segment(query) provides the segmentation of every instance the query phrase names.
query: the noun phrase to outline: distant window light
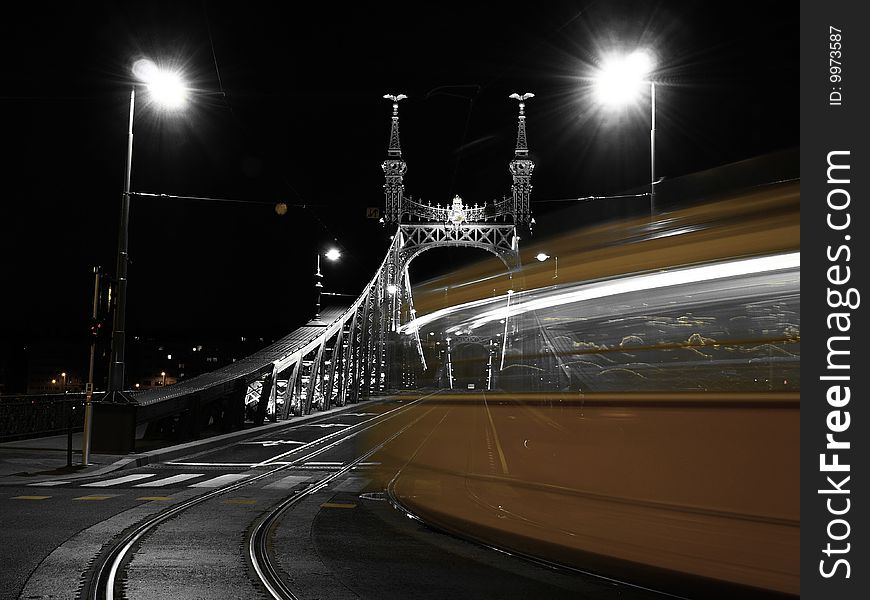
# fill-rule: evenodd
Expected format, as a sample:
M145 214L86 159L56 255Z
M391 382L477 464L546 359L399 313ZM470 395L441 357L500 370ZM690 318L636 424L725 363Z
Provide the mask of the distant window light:
M241 338L241 342L245 342L246 341L246 337L242 336Z
M172 354L167 354L167 360L171 360L172 358Z

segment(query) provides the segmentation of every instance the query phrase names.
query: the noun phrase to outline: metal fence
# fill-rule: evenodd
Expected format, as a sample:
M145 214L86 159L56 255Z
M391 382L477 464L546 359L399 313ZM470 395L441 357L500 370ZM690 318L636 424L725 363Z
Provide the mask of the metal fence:
M66 433L70 428L80 431L83 427L85 394L56 394L0 396L0 441L8 441Z

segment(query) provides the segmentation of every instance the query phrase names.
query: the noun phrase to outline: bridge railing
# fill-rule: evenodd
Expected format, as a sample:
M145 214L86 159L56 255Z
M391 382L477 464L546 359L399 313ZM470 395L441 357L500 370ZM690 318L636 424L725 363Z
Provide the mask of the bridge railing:
M83 426L83 416L84 394L42 394L40 395L12 395L0 397L0 438L2 442L67 433L69 429L81 430Z

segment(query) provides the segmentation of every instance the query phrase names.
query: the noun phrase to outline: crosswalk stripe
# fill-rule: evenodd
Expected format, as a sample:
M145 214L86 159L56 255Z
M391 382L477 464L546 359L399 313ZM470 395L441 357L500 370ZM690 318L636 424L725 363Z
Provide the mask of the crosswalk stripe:
M45 496L27 495L18 496L12 497L12 499L21 500L44 500L52 497L50 496Z
M85 484L81 487L108 487L156 476L154 473L139 473L102 481Z
M144 487L162 487L175 484L202 476L204 474L198 473L192 473L188 474L186 473L172 476L157 480L150 481L132 486L137 488Z
M71 482L68 481L47 481L43 482L28 484L28 486L35 487L47 487L65 485Z
M204 466L213 467L234 467L245 468L255 466L259 463L241 463L199 462L179 462L171 461L164 464L175 466L202 467Z
M300 483L310 480L311 478L306 476L292 475L283 478L273 483L264 486L264 489L289 489Z
M187 487L194 488L213 488L240 480L248 477L250 475L242 474L228 474L220 476L214 478L193 484Z

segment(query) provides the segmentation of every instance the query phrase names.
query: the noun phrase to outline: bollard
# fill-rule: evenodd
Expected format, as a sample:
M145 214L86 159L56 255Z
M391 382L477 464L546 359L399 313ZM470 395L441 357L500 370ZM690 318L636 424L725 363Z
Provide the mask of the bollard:
M66 401L67 425L68 425L67 438L67 467L72 468L72 446L73 430L72 407L72 401Z

